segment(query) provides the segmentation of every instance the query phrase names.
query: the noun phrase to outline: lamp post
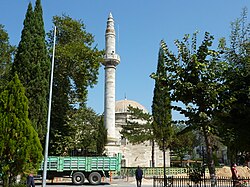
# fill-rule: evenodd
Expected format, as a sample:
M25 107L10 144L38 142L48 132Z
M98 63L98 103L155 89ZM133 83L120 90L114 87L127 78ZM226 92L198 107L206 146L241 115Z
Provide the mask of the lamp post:
M49 102L48 114L47 123L47 130L45 144L44 162L43 170L42 187L46 187L47 169L48 152L49 142L50 124L51 109L52 97L53 80L54 64L55 49L56 35L56 25L54 28L54 34L53 51L51 67L51 72L50 85Z

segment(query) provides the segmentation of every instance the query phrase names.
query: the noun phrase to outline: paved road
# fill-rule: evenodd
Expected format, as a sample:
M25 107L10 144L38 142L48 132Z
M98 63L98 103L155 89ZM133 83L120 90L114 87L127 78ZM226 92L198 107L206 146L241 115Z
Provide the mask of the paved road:
M95 186L88 184L90 183L86 183L83 185L75 185L70 182L64 182L48 183L47 182L46 187L74 187L72 186L77 187L79 186L84 187L136 187L136 185L135 181L131 180L133 181L120 180L122 179L116 180L114 178L114 180L110 182L108 181L103 182L99 185ZM152 187L153 185L152 181L146 181L146 180L142 182L142 187ZM42 184L40 183L36 183L36 187L42 187Z

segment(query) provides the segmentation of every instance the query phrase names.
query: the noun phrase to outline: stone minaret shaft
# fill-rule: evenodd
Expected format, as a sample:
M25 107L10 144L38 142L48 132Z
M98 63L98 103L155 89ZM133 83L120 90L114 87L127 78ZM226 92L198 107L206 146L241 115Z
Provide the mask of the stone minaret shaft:
M104 124L107 130L108 141L110 142L115 141L115 79L116 67L120 62L120 58L118 54L116 54L115 47L115 37L114 20L111 13L110 13L108 18L106 31L105 36L105 51L104 62L102 63L105 67L105 88L104 109Z

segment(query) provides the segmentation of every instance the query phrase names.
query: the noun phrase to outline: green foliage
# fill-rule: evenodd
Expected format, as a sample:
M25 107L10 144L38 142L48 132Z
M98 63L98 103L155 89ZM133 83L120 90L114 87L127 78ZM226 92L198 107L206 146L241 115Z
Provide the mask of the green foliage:
M128 139L130 143L135 144L143 143L144 142L150 140L154 140L154 137L152 129L152 117L149 113L145 113L143 110L129 106L128 109L128 115L127 124L122 126L122 129L120 133L126 138Z
M32 5L33 4L29 3L28 7L23 24L24 26L22 31L21 40L19 43L12 68L12 74L13 76L16 71L18 74L19 78L24 86L26 86L27 85L29 81L30 71L31 62L30 53L32 50L32 27L30 27L34 24L32 22L33 18L33 14Z
M45 35L43 19L42 14L42 9L40 0L36 0L36 4L33 12L31 3L29 3L26 15L24 22L24 27L22 31L21 40L18 46L17 53L15 57L14 62L12 69L12 74L17 72L19 76L22 83L26 89L26 95L29 100L29 117L41 140L45 140L44 139L46 133L47 113L48 82L49 68L50 65L45 42Z
M154 157L155 140L155 136L153 132L152 123L152 117L153 116L148 113L146 113L141 109L130 106L128 107L127 120L127 124L126 125L122 125L122 128L120 132L123 136L124 138L128 139L130 143L134 144L138 144L142 143L146 141L150 141L152 146L152 153L151 157L153 167L155 166Z
M68 123L71 128L72 128L71 133L70 139L71 141L71 148L70 146L68 150L81 150L81 154L86 155L94 154L97 155L102 155L104 151L104 145L105 145L107 141L106 139L107 135L106 130L102 122L101 117L96 114L92 109L88 108L81 108L77 110L70 116L70 119Z
M97 131L98 131L96 142L96 151L97 155L101 155L103 154L105 150L105 146L107 143L107 130L104 125L104 116L102 115L101 114L100 119L98 125Z
M2 177L4 182L4 186L8 186L8 185L13 183L14 177L25 172L29 172L38 168L42 159L42 147L39 140L37 133L34 129L28 117L28 100L25 95L25 91L17 75L16 74L14 78L8 84L4 90L0 95L0 119L1 123L0 134L0 164L2 167Z
M234 96L235 99L231 106L228 110L224 110L219 116L219 123L221 123L219 130L221 136L224 144L228 146L229 156L232 162L235 162L237 153L238 152L250 151L250 143L249 138L250 127L249 129L250 103L249 91L250 85L250 71L249 67L250 63L250 24L247 19L247 10L248 9L244 8L241 17L237 19L231 25L232 27L230 41L230 45L227 49L225 43L223 49L225 56L225 60L230 65L225 75L226 80L225 85L227 85L229 89L229 94Z
M28 185L24 184L14 184L12 185L8 186L10 187L26 187Z
M50 138L51 140L50 144L51 146L49 150L50 154L57 155L63 154L65 150L57 151L54 149L62 142L67 142L66 137L70 136L71 130L67 123L68 117L74 109L75 106L85 107L85 103L87 99L87 88L92 86L97 83L98 70L102 59L102 52L97 50L97 48L92 46L94 42L94 37L85 30L85 26L81 20L78 21L64 15L62 17L56 16L53 18L53 22L57 29L57 31L55 61L53 88L51 126L51 134ZM53 29L48 34L48 42L50 53L52 53L53 41Z
M202 167L198 166L194 166L196 167L189 168L188 172L190 180L194 182L196 184L200 182L201 181L202 181L203 172L204 172Z
M15 48L16 47L11 46L9 42L9 40L8 33L4 30L4 26L0 24L0 87L2 87L6 85L8 81L8 77L10 68L11 66L12 58Z
M197 141L197 135L193 132L195 131L188 131L184 133L182 133L182 130L186 127L177 125L175 126L174 127L174 131L175 131L172 143L170 149L175 153L173 154L177 155L182 161L186 154L192 155L194 148L195 147L199 145ZM201 143L200 141L199 143Z
M166 83L165 77L166 78L167 77L165 64L164 53L164 49L161 47L159 51L158 60L157 70L156 74L151 75L155 80L154 94L153 99L152 109L153 121L152 125L153 129L153 132L157 142L160 147L163 148L169 147L173 137L172 117L171 110L170 89ZM165 145L162 144L164 138L164 143Z

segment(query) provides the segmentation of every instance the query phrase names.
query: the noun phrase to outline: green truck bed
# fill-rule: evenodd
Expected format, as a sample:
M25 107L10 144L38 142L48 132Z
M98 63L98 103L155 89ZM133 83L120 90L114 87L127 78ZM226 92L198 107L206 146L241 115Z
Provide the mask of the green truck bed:
M47 162L47 179L52 179L52 180L56 177L68 177L72 178L72 182L75 184L83 184L86 178L91 184L100 184L101 180L101 177L109 177L109 175L111 171L115 171L116 173L121 171L121 154L117 154L117 156L113 157L103 157L105 156L97 157L67 157L69 156L63 157L49 156ZM42 161L40 170L38 173L42 176L44 164Z
M47 166L47 170L49 171L53 171L62 172L66 170L69 171L83 171L88 172L101 170L102 171L120 171L121 169L121 156L119 153L117 157L62 157L50 156L48 157ZM42 171L43 169L43 162L42 164Z

